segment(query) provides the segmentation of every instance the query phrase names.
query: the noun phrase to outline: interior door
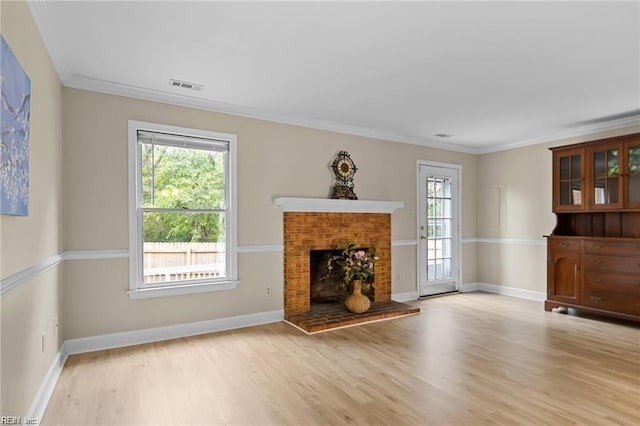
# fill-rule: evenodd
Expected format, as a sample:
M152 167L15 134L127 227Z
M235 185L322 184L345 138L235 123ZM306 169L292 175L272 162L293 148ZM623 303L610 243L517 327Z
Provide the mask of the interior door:
M419 289L419 295L424 296L457 291L459 287L459 249L460 245L459 226L459 165L437 165L433 163L421 162L418 166L419 183L418 187L419 217L418 221Z

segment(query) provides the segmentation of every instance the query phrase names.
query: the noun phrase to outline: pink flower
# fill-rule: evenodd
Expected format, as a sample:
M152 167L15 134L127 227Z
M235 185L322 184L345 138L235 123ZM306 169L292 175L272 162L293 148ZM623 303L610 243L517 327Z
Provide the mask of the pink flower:
M355 257L358 259L360 259L364 258L365 254L365 252L361 250L362 251L358 251L355 253Z

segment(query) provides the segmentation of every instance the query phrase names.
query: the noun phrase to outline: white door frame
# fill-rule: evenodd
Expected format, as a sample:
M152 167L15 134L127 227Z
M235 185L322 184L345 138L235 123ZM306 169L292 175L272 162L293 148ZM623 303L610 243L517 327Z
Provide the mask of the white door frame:
M456 283L456 290L460 291L463 277L462 272L462 224L462 164L448 163L424 160L418 160L416 168L416 267L417 277L416 290L419 297L420 293L420 254L420 243L421 239L420 220L420 196L421 198L420 188L421 184L420 179L420 167L425 166L438 167L452 169L456 171L458 184L454 194L457 198L457 219L456 228L457 234L456 249L458 258L457 267L458 279Z

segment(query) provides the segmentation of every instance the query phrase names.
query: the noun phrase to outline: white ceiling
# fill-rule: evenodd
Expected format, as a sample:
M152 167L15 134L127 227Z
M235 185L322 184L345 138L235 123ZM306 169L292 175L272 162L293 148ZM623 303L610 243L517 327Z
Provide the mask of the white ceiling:
M64 85L93 90L398 141L479 153L640 123L640 10L638 2L409 2L283 2L144 2L48 1L29 4ZM170 78L203 84L206 88L198 92L168 86ZM453 134L449 139L438 139L437 133Z

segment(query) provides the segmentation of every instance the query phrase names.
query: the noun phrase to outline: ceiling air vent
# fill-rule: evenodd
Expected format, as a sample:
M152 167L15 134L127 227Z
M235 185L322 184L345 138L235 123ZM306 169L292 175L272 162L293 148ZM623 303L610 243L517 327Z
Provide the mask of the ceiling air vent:
M438 134L434 134L433 136L441 138L449 138L453 136L453 134L441 133L436 133Z
M169 81L169 85L173 87L176 87L191 90L197 91L201 91L204 87L204 85L200 84L183 81L174 79L170 79Z

